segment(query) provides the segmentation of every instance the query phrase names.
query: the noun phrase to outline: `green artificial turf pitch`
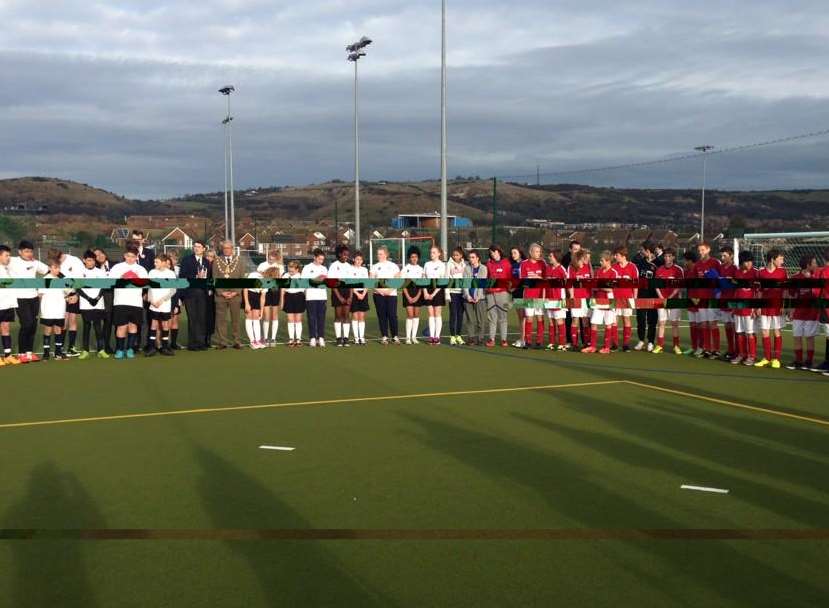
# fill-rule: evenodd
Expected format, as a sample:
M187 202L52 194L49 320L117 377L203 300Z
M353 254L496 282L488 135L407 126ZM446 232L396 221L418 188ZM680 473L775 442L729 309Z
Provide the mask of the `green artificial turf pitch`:
M52 363L0 369L0 480L0 606L33 606L819 606L829 597L829 435L826 379L812 374L751 369L669 355L619 354L607 357L520 351L371 345L365 347L177 354L176 358ZM683 483L724 488L727 496L681 490ZM102 417L109 419L36 426L7 426L20 423ZM263 451L261 445L295 447L295 452ZM294 403L286 407L215 410ZM161 416L109 418L159 412Z

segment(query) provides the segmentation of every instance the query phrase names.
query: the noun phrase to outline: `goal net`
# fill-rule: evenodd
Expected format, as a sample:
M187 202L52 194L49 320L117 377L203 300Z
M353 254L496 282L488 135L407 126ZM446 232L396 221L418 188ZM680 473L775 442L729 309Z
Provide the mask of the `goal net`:
M413 247L419 251L421 265L429 260L429 252L435 241L433 237L427 236L423 237L394 238L382 239L370 239L370 264L376 263L376 253L379 248L385 246L389 252L389 259L400 266L405 265L408 251Z
M785 257L785 267L790 273L798 271L801 258L807 256L814 256L822 266L825 260L825 254L829 247L829 232L805 232L801 233L776 233L746 234L739 242L740 251L750 251L754 256L756 267L764 264L766 254L775 249L780 250Z

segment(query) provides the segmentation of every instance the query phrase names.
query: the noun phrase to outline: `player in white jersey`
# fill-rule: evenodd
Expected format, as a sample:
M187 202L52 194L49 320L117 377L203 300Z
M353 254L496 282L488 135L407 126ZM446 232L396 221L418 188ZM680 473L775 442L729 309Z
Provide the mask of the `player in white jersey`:
M243 289L242 296L242 304L245 314L245 326L251 349L256 350L269 347L263 339L261 329L262 310L265 306L266 294L267 290L259 287L252 287ZM246 278L253 280L262 280L264 277L260 272L256 271L247 274Z
M373 296L381 338L381 344L388 345L390 336L395 344L399 344L397 307L398 295L398 289L394 287L379 287L374 289ZM384 280L395 279L400 276L400 268L389 259L389 250L384 244L377 249L377 262L372 265L370 271L370 278Z
M331 289L331 304L335 312L335 321L334 325L337 347L349 346L349 340L351 307L353 299L353 289L348 286L336 286ZM349 262L350 252L349 246L341 244L336 246L336 261L330 265L327 275L329 279L336 279L341 281L353 279L353 265Z
M17 307L17 314L19 322L18 345L19 360L23 363L36 362L40 360L33 352L35 336L37 331L37 322L39 307L40 306L37 288L28 287L16 289ZM25 240L18 245L18 256L11 258L9 269L13 279L35 279L39 275L45 275L49 273L49 266L34 258L34 244Z
M116 288L114 292L113 309L113 322L116 328L116 348L115 359L133 359L140 340L140 328L143 318L143 288L134 284L129 287ZM124 279L133 281L148 278L148 273L138 262L138 248L131 244L126 247L124 255L124 261L112 267L109 273L109 277L115 279Z
M105 344L104 323L106 314L103 289L97 286L80 288L78 292L80 314L83 321L82 350L79 357L82 361L90 358L90 339L93 328L95 332L97 357L103 359L108 359L109 355L105 352ZM98 267L95 253L91 250L85 252L82 260L84 265L83 278L93 280L102 280L107 278L107 272Z
M264 308L262 310L262 342L271 347L275 347L277 340L279 325L280 301L280 288L267 289ZM279 250L269 250L266 261L257 266L257 271L265 278L281 278L285 273L282 254ZM274 271L269 275L268 270Z
M174 352L170 344L170 337L172 316L173 300L176 294L176 288L162 285L158 288L152 287L148 290L147 295L151 337L150 347L145 354L150 357L158 353L164 356L173 356ZM170 268L170 258L165 254L159 254L154 259L154 269L147 274L151 280L167 281L176 279L175 271Z
M298 347L302 345L303 318L306 312L306 300L305 289L290 285L281 289L280 306L287 316L288 334L289 340L288 347ZM298 261L290 261L287 265L287 271L282 278L297 281L301 279L301 267Z
M465 310L464 289L459 287L447 288L446 292L449 297L450 317L450 344L455 345L464 345L463 332L463 321ZM447 262L447 277L451 279L459 281L463 279L468 265L465 259L465 252L461 247L457 247L452 251L450 259Z
M72 290L51 285L38 290L40 301L40 320L43 330L43 360L47 362L50 358L52 336L54 336L54 360L66 360L67 356L63 351L65 322L67 299L72 294ZM49 274L45 277L53 281L62 279L59 259L49 259Z
M352 317L351 323L355 345L366 345L366 339L365 341L366 314L369 309L368 287L356 287L352 289L351 311ZM354 280L369 280L369 269L364 266L364 257L362 253L358 251L353 254L352 272Z
M423 288L423 305L427 307L429 318L429 343L433 345L439 345L442 328L442 310L446 303L446 289L435 284ZM442 249L434 245L430 250L430 259L424 266L424 272L425 278L434 280L445 279L447 269Z
M10 329L15 317L15 310L17 306L17 295L16 290L8 288L0 289L0 338L2 342L2 353L0 353L0 367L21 364L20 360L12 355L12 343ZM0 245L0 280L12 280L10 267L11 252L9 247L5 245Z
M404 303L407 311L406 328L406 344L418 344L418 330L420 318L420 309L423 304L423 289L413 281L423 279L424 275L423 267L419 265L420 257L420 253L417 248L413 247L409 249L407 256L408 262L403 268L400 277L412 281L404 287Z

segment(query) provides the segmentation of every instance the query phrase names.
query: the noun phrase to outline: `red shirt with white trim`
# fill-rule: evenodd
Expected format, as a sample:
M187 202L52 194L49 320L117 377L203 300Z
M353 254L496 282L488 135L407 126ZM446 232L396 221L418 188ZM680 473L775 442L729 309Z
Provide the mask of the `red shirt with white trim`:
M548 264L546 267L545 278L554 281L562 281L562 286L569 276L567 270L562 264L555 267ZM566 298L566 292L564 287L554 287L550 286L545 288L545 298L549 300L562 300Z
M790 296L797 301L792 316L792 320L807 321L818 321L820 318L820 309L815 305L816 297L816 290L811 287L795 287L791 289ZM792 277L793 280L802 280L807 281L814 277L807 276L801 271Z
M568 267L568 278L572 281L586 281L593 278L593 272L591 267L585 264L580 269L573 266ZM573 298L577 300L590 298L590 291L589 287L573 287Z
M680 280L684 279L684 273L681 267L675 264L669 267L665 266L658 267L655 276L656 279L667 280ZM671 299L676 298L680 291L680 287L667 287L657 289L658 296L665 299Z
M637 266L631 262L627 262L624 266L617 263L613 267L620 279L627 281L628 285L617 287L614 291L616 299L628 299L634 297L635 291L638 286L635 282L638 282L639 276L639 271Z
M735 273L734 278L741 281L751 281L752 283L737 287L734 292L734 299L739 300L751 300L756 299L758 294L755 282L758 278L758 271L754 267L749 270L738 269ZM748 317L752 315L753 308L749 305L744 304L743 306L734 310L734 315L739 316Z
M719 274L721 270L722 265L720 261L714 258L710 258L696 262L693 267L693 275L689 278L702 279L707 279L706 275L712 270L716 270ZM715 296L715 290L712 288L695 288L688 291L689 298L702 299L713 299Z
M536 260L528 259L521 262L520 269L520 279L544 279L546 272L546 263L542 260ZM543 286L525 286L524 291L524 299L540 299L544 297L544 290Z
M771 300L771 305L761 309L761 314L765 316L781 316L783 313L783 305L784 289L780 287L764 285L761 288L762 299ZM762 281L785 281L788 277L787 271L781 267L771 271L766 268L762 268L758 273L758 278Z

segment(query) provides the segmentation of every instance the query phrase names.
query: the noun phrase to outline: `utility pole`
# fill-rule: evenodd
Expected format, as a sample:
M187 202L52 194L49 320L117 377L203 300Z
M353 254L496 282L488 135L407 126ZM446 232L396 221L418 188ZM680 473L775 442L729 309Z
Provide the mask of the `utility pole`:
M230 103L230 96L235 90L234 85L227 85L218 91L227 98L227 109L226 118L222 121L225 128L226 137L225 158L225 178L226 182L225 189L226 225L225 235L236 247L235 212L235 199L233 171L232 128L233 118L231 114ZM229 208L228 205L228 191L229 193Z
M446 0L442 0L442 41L441 64L441 204L440 211L441 215L440 230L441 247L445 253L448 248L448 194L447 171L447 68L446 9Z
M705 241L705 200L706 192L707 170L708 153L715 148L711 145L703 145L693 148L697 151L702 153L703 157L703 175L701 197L701 210L700 233L700 241Z
M497 178L493 177L492 215L492 231L491 244L495 244L496 238L497 214Z
M355 248L359 250L361 242L360 193L360 173L359 150L359 126L358 63L361 58L366 56L365 48L374 42L367 37L363 36L360 40L351 44L346 47L348 61L354 62L354 136L355 190Z

